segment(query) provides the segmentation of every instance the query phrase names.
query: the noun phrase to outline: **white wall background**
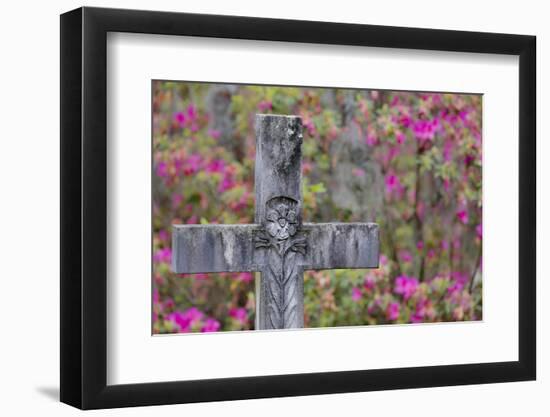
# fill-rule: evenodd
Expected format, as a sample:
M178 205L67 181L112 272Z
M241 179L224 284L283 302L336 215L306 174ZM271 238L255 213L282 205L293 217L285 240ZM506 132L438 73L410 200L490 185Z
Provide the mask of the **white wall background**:
M59 14L82 5L78 1L63 0L51 5L45 2L4 2L0 19L1 43L0 135L2 143L0 154L0 178L3 199L0 206L1 286L0 309L2 340L0 344L0 409L3 415L75 415L78 411L58 402L59 294ZM323 3L282 0L264 2L241 0L203 0L199 2L127 0L117 2L87 0L86 5L205 13L228 14L463 30L503 32L538 35L538 194L538 259L538 381L532 382L334 395L100 411L93 415L183 415L265 416L302 413L329 416L345 413L421 416L510 415L548 415L550 408L545 394L550 393L550 366L547 358L550 342L550 304L544 301L550 285L546 278L550 272L550 265L540 261L550 249L550 220L541 214L550 211L550 192L542 190L550 177L550 165L542 166L543 156L550 152L549 145L542 140L550 131L542 121L546 109L540 97L550 96L550 84L542 77L544 70L548 74L550 54L550 34L544 2L529 0L518 2L485 2L466 0L458 2L392 0L388 1L362 2L342 0ZM35 243L32 259L28 243L31 233Z

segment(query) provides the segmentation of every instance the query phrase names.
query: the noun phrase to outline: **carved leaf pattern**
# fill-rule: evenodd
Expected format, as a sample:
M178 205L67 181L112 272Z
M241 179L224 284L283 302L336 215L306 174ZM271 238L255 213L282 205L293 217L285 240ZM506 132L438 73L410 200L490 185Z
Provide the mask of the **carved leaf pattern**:
M269 328L277 329L298 327L298 301L297 296L299 279L301 279L301 271L298 265L299 258L304 255L306 250L306 239L298 234L294 238L279 242L272 240L266 234L256 237L256 249L263 248L268 250L266 267L263 272L262 278L266 283L266 301L267 305L266 312L267 316L266 321Z
M269 261L267 269L269 276L263 277L261 278L267 280L268 298L266 301L268 306L267 310L270 327L274 329L283 328L284 321L282 311L282 287L281 283L282 267L283 258L275 250L271 249L268 257Z
M301 274L297 273L296 257L297 253L293 251L289 251L285 253L284 262L282 290L284 295L282 304L283 318L283 328L290 328L297 327L297 298L296 296L298 279L301 279Z

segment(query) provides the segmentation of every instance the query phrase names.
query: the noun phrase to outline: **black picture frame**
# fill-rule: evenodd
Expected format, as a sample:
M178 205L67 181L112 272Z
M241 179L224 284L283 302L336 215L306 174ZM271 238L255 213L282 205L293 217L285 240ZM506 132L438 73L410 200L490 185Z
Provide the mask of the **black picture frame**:
M536 38L531 36L304 21L83 7L61 15L61 289L61 374L61 401L82 409L89 409L319 394L534 380L536 376L536 162ZM516 55L519 59L519 294L519 361L317 373L118 385L107 386L107 180L106 41L108 32L121 32L327 44Z

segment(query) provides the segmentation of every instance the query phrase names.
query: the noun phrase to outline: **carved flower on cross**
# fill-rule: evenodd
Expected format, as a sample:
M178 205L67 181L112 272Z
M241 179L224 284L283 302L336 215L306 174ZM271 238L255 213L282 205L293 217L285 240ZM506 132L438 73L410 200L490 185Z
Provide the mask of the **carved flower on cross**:
M266 216L266 223L265 227L267 232L274 238L278 240L285 240L296 234L298 225L296 209L298 204L293 200L288 198L280 197L269 201Z
M271 198L266 204L266 210L263 225L263 231L258 234L255 238L255 249L266 248L273 248L280 256L284 256L290 251L306 255L307 243L307 239L303 236L299 230L300 226L298 217L299 209L299 204L296 200L283 196Z

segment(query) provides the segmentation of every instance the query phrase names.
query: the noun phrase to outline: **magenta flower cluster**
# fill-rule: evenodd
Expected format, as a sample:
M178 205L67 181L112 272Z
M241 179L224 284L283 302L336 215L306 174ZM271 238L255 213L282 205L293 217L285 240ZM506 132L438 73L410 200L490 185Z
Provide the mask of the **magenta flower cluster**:
M183 312L178 311L168 314L166 318L175 325L178 332L189 332L195 329L200 329L201 332L214 332L220 330L220 322L210 317L205 318L205 314L195 307L192 307Z
M410 277L406 276L398 276L395 280L394 292L403 296L404 299L407 300L417 291L419 283L417 278Z

